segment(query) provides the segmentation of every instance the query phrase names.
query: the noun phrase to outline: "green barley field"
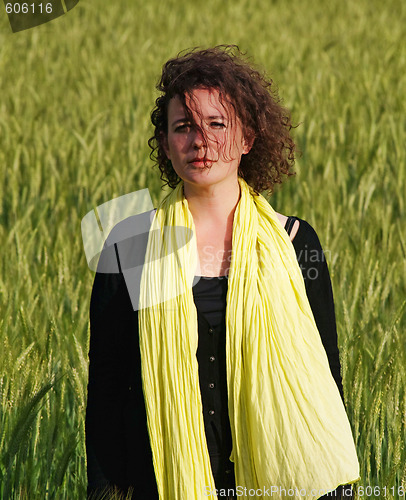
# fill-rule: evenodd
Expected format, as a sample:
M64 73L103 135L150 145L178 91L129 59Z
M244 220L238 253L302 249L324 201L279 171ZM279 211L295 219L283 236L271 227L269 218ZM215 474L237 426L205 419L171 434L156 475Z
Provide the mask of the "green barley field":
M356 442L361 468L357 497L400 499L406 489L406 281L406 165L406 3L402 0L333 0L326 2L319 0L201 0L99 1L83 0L69 13L49 23L13 35L4 6L0 4L0 325L0 499L85 499L86 469L84 438L89 330L88 309L94 273L87 266L79 226L86 213L107 200L147 187L155 204L164 196L156 169L151 168L147 141L151 133L149 114L156 96L155 85L163 63L185 47L237 44L274 79L297 127L293 133L302 153L297 162L297 174L269 199L275 208L286 215L297 215L315 226L327 255L333 283L347 409Z

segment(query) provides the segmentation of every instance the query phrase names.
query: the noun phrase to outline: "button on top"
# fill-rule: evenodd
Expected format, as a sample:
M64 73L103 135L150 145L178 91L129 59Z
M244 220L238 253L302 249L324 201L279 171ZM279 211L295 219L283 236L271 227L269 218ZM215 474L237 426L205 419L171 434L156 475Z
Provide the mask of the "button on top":
M211 328L209 328L208 332L211 334L215 331Z
M211 416L215 414L215 411L213 410L209 410L208 414L209 412L209 416L210 414Z
M209 383L209 388L212 389L216 386L215 385L214 383Z
M214 362L215 361L215 357L214 356L210 356L209 358L210 362Z

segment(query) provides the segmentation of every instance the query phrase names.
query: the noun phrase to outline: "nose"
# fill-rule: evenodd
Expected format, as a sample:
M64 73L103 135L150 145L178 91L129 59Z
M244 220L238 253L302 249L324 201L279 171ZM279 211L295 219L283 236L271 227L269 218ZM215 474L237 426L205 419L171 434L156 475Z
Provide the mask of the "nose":
M202 131L199 129L195 128L193 129L192 144L195 149L199 149L203 147L205 143Z

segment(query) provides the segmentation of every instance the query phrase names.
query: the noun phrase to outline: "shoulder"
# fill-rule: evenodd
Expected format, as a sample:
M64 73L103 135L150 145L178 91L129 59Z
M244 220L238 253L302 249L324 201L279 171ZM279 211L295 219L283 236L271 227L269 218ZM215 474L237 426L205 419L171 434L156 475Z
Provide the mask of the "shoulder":
M279 220L283 227L287 230L290 237L291 241L293 241L296 235L299 228L300 222L299 224L299 219L295 218L296 219L293 224L293 227L289 228L287 226L287 222L291 218L277 212L275 212Z
M105 247L110 246L140 235L148 234L150 229L155 212L155 210L151 210L146 212L130 216L116 223L109 233L105 243Z
M292 242L294 242L294 246L300 246L305 245L317 248L321 247L319 239L315 230L308 222L298 217L294 216L286 216L277 212L275 212L281 224L285 229L288 233Z
M97 269L93 285L90 307L91 318L95 318L113 304L115 309L122 307L126 309L130 306L130 297L125 278L125 271L135 269L143 265L150 227L154 211L149 211L144 213L129 217L117 223L111 230L103 245L97 265Z
M296 235L292 242L300 268L301 268L305 283L311 287L321 286L329 283L329 276L325 252L323 250L318 236L314 228L306 221L299 218L295 218L299 225Z
M97 268L97 272L102 273L121 273L123 270L132 268L143 264L149 233L155 210L150 211L128 217L115 224L109 233L103 245Z
M297 229L294 237L292 241L296 249L297 248L305 248L321 250L321 246L319 238L314 228L306 221L297 217L292 217L295 221L294 225L297 225Z

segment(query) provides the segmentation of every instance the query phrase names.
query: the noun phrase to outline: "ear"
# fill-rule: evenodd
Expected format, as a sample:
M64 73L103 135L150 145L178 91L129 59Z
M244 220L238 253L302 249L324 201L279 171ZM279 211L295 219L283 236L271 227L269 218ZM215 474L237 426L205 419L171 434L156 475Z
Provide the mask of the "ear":
M253 132L251 131L250 130L247 136L243 138L243 150L242 154L248 154L250 151L253 145L255 140L255 136Z
M161 144L164 151L168 159L171 160L170 155L168 143L168 139L167 134L166 134L163 132L162 131L160 135L161 139Z

